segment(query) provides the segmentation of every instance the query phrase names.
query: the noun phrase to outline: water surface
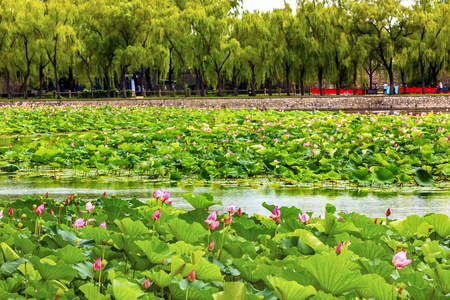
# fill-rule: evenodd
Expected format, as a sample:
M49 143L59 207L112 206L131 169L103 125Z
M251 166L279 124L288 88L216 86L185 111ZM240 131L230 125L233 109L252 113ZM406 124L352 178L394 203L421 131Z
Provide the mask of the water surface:
M336 206L337 211L354 211L372 217L380 217L384 216L386 209L391 208L393 218L402 218L414 214L421 216L431 212L450 214L450 190L415 190L402 189L393 191L386 190L376 191L331 187L291 187L271 188L265 185L255 190L249 187L227 186L214 187L209 185L201 186L189 185L182 187L172 184L164 184L146 181L130 181L126 180L102 182L92 181L83 181L79 178L66 178L59 180L43 177L25 177L18 179L7 176L0 176L0 199L10 201L19 199L22 195L41 196L48 192L50 198L60 201L64 200L71 194L78 194L79 199L92 200L98 199L105 191L109 197L113 194L122 199L129 199L136 198L144 202L152 197L152 193L159 188L170 191L174 206L188 210L193 208L181 197L185 193L190 192L194 194L209 193L217 200L221 200L225 207L213 207L220 212L225 211L226 206L231 203L238 207L248 214L256 213L270 216L270 212L261 206L262 202L282 206L295 206L304 211L313 211L315 216L323 215L326 203L330 203Z

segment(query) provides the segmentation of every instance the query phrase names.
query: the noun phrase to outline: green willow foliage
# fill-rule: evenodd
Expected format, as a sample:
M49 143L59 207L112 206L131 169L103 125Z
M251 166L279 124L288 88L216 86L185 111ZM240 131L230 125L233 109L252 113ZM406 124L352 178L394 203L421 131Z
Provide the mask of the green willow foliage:
M93 84L97 78L109 95L114 78L125 83L127 74L151 75L182 83L186 93L184 70L189 68L203 94L206 86L212 86L221 96L224 82L235 88L245 82L253 90L262 84L285 84L289 95L292 91L292 84L297 85L303 94L305 83L318 81L321 88L323 79L339 87L343 84L371 84L374 70L384 71L392 86L395 72L402 83L411 82L437 85L440 74L448 69L449 4L442 1L421 1L407 8L397 0L333 1L299 1L296 13L288 6L268 12L242 12L239 1L219 0L76 0L0 0L0 68L6 79L19 77L23 92L32 87L41 89L45 79L58 83L60 77L71 78L90 85L93 97ZM144 86L144 76L139 76L138 84ZM61 89L57 83L58 97ZM3 90L9 91L9 84Z

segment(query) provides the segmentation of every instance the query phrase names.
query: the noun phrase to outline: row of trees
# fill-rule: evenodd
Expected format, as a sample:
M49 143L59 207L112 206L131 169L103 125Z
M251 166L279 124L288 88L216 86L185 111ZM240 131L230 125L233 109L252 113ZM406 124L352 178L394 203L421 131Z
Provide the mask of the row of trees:
M141 86L154 74L171 82L177 77L186 90L184 71L189 68L195 77L197 87L204 95L207 84L215 88L222 97L224 82L232 84L235 89L243 82L254 90L262 84L270 86L283 82L289 95L294 82L303 95L306 82L318 82L321 92L323 81L333 83L337 88L346 83L352 83L356 92L356 83L365 73L371 87L373 73L378 70L388 75L391 88L394 84L394 72L398 75L404 85L418 73L424 91L427 78L437 85L438 76L448 68L450 45L449 4L442 1L417 1L410 7L404 7L399 0L338 0L332 1L298 0L298 9L294 13L289 6L269 12L241 12L239 0L0 0L0 68L6 79L6 91L10 94L10 80L20 78L23 92L29 90L28 82L38 83L41 94L45 74L52 74L60 98L59 78L70 76L90 85L93 98L95 80L102 82L109 98L113 80L122 81L123 96L126 97L126 74L140 73Z

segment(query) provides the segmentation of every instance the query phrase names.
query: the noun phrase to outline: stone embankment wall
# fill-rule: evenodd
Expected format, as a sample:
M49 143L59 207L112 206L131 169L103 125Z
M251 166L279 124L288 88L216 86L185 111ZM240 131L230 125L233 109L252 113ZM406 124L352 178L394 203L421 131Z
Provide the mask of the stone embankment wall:
M393 96L372 95L368 96L351 96L327 97L283 97L261 98L257 97L239 98L163 98L137 99L103 99L99 100L75 99L53 100L23 100L1 101L0 105L38 105L42 104L53 105L97 105L101 104L120 105L142 105L205 108L255 109L264 110L310 110L333 111L343 110L343 111L386 110L443 110L450 107L450 95L413 95L403 96L399 95Z

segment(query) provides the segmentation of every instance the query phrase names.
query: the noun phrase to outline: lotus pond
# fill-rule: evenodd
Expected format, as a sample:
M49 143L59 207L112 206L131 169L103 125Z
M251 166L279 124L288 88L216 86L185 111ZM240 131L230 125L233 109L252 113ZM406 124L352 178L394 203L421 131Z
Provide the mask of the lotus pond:
M20 174L45 174L55 176L136 176L164 181L191 178L208 181L262 178L287 184L332 182L366 186L392 184L396 185L445 186L450 174L448 113L429 113L397 115L373 114L362 115L356 114L293 111L289 112L245 110L207 109L191 109L175 107L160 108L145 106L10 106L0 108L4 117L0 121L0 132L6 135L0 147L0 167L5 172L16 172Z
M450 220L446 214L429 214L423 217L413 216L397 221L390 210L377 218L370 218L357 213L336 213L336 207L328 204L321 219L296 207L280 207L263 203L266 213L250 215L234 206L225 204L227 213L219 214L208 207L223 204L208 194L192 195L186 198L192 207L189 212L174 208L166 192L159 191L154 194L156 198L144 203L135 199L127 201L105 194L90 203L72 196L61 202L42 196L38 198L23 196L19 201L3 203L0 237L1 261L0 295L2 299L139 299L419 299L447 299L450 292L450 252L449 248Z

